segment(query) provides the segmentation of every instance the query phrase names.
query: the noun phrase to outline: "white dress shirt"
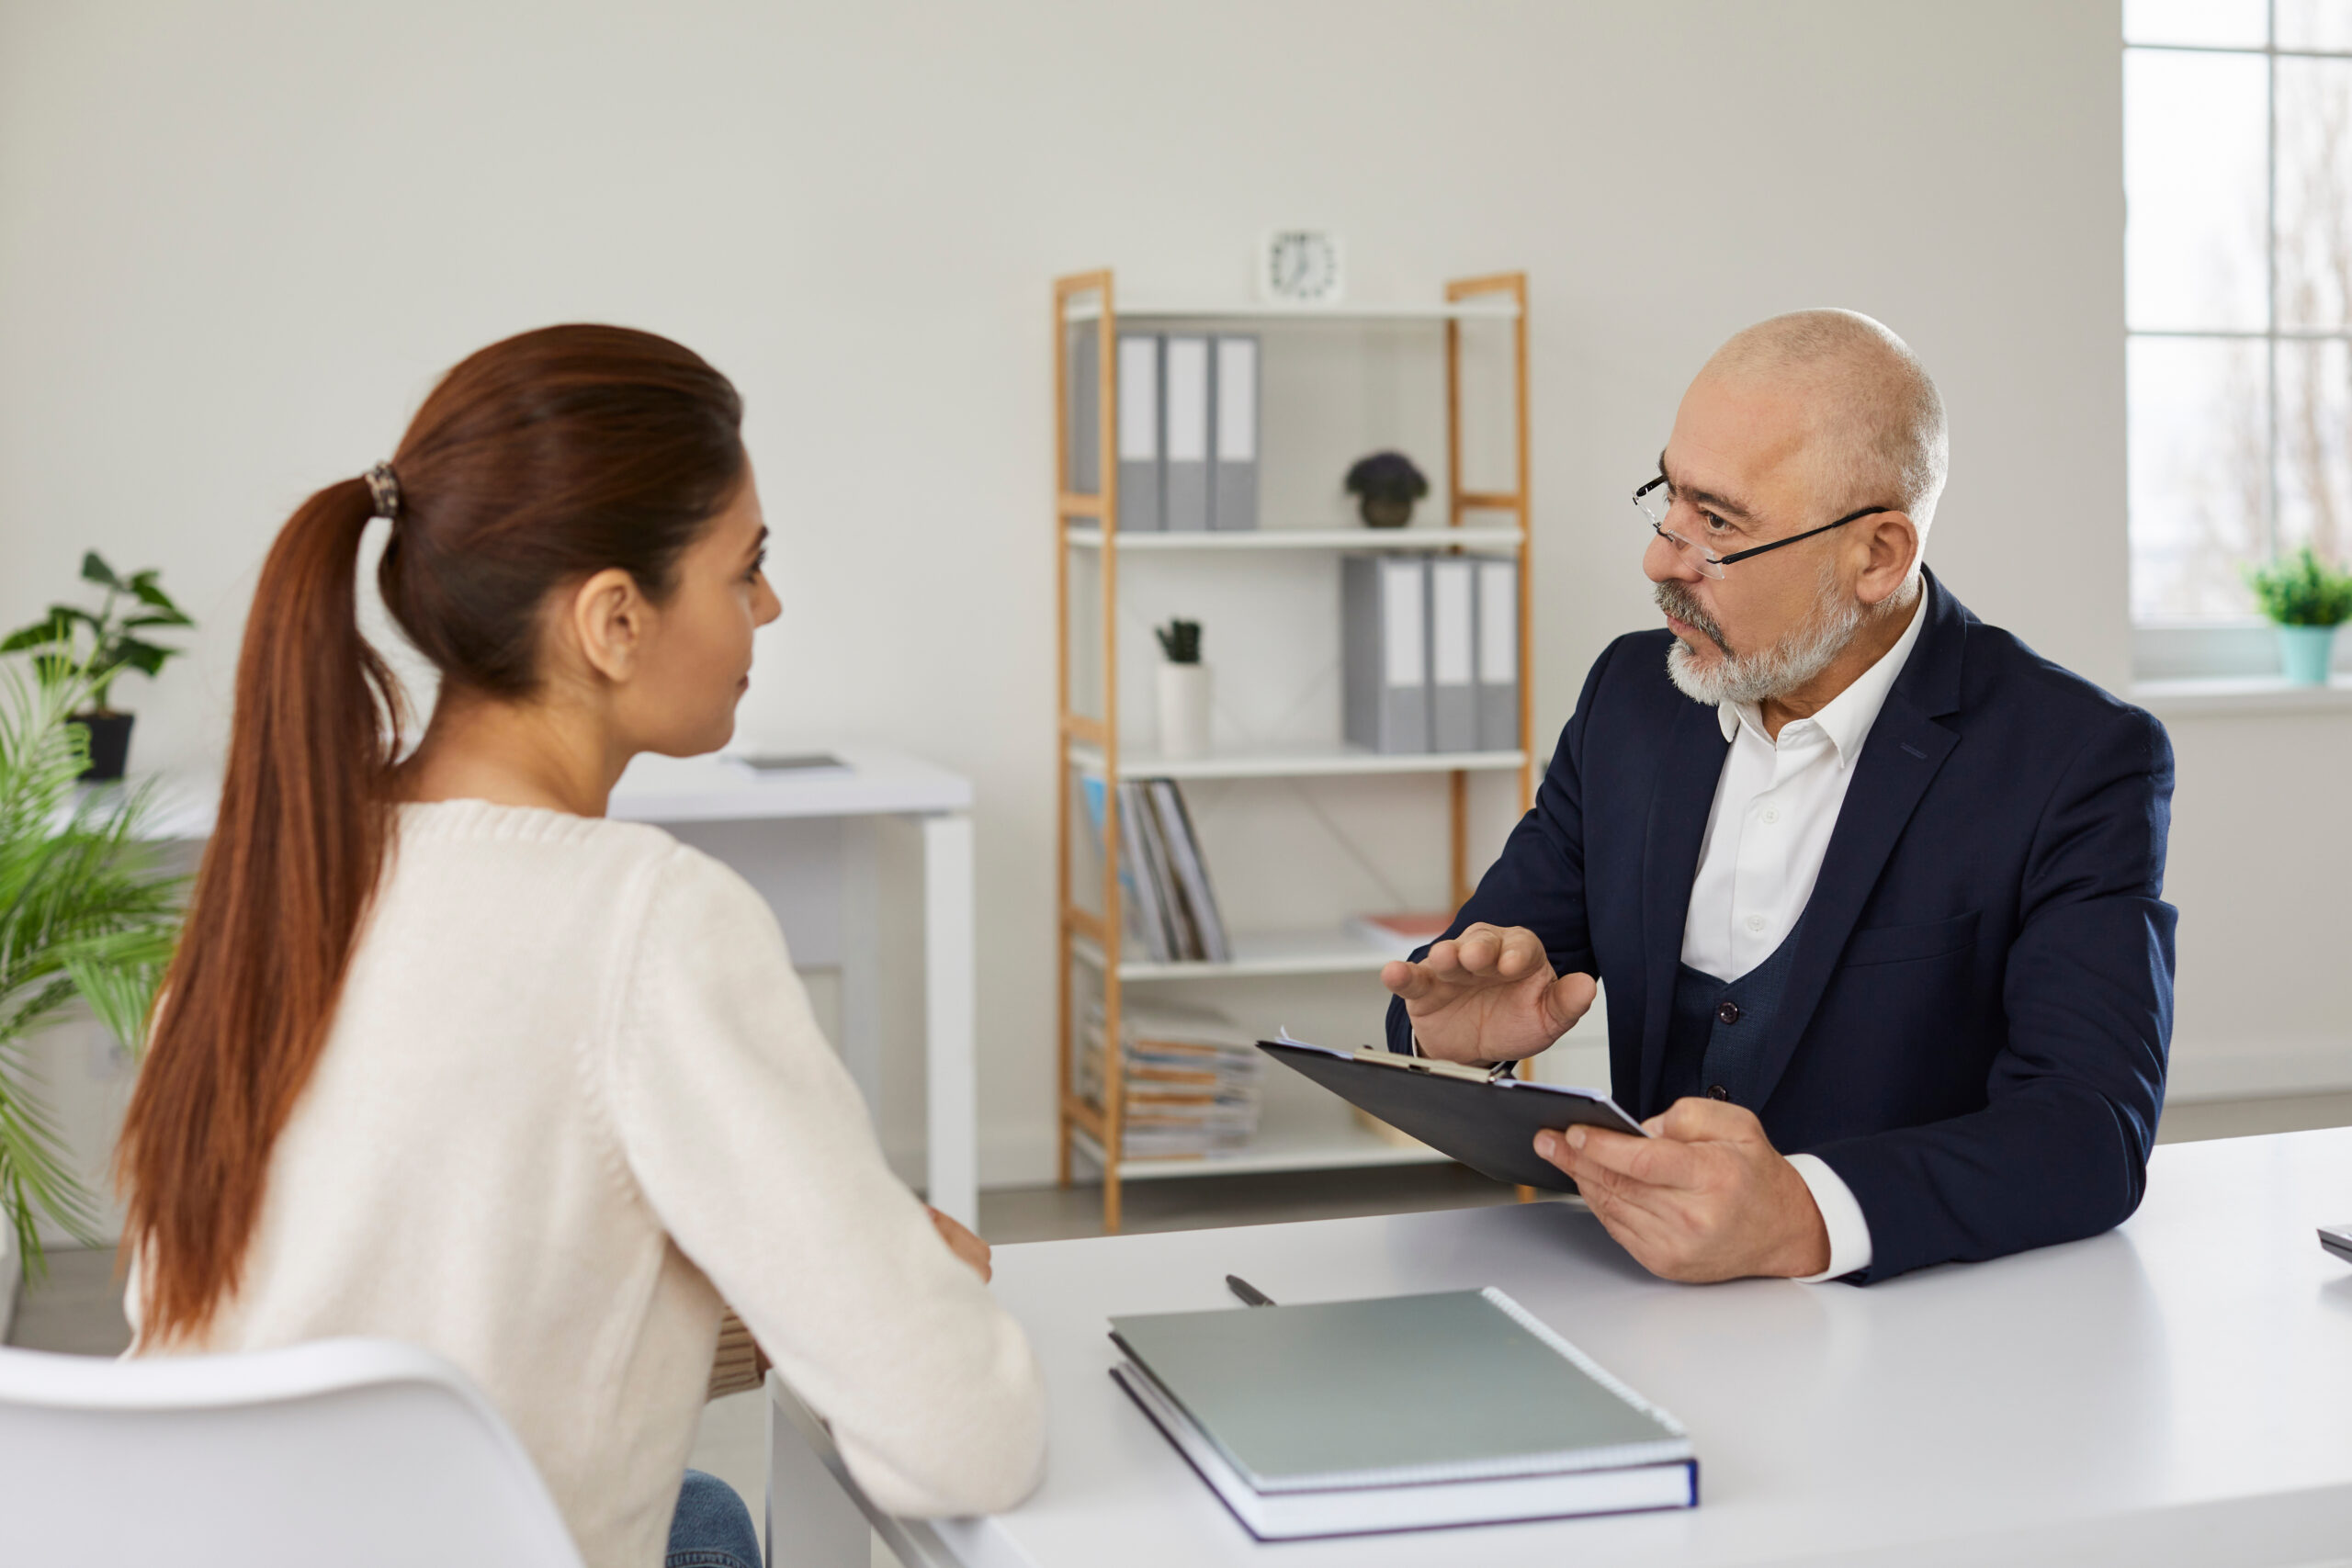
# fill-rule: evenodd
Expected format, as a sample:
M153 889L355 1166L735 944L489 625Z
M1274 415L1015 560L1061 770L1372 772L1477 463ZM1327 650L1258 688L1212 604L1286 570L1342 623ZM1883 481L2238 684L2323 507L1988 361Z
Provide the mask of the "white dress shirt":
M1772 955L1799 920L1809 900L1863 744L1925 624L1918 597L1908 625L1890 650L1816 714L1783 724L1777 739L1768 734L1757 706L1726 703L1717 707L1724 736L1731 743L1710 813L1687 916L1681 957L1687 965L1726 981L1736 980ZM1828 1268L1809 1280L1830 1280L1868 1267L1873 1251L1866 1221L1849 1187L1824 1161L1801 1153L1790 1159L1808 1185L1827 1229L1831 1255Z

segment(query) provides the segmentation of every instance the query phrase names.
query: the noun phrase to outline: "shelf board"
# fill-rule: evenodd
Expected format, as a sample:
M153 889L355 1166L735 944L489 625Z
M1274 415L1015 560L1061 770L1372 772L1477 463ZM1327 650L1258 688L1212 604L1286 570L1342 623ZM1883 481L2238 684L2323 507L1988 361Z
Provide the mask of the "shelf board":
M1115 547L1120 553L1288 549L1390 550L1440 550L1456 547L1517 550L1525 538L1517 527L1426 527L1379 530L1367 527L1331 529L1281 529L1174 532L1132 531L1115 535ZM1100 549L1103 546L1103 532L1091 526L1070 526L1066 533L1067 542L1075 548Z
M1227 963L1183 962L1163 963L1124 957L1117 969L1122 981L1162 981L1377 973L1386 962L1404 957L1410 949L1377 947L1340 927L1316 930L1237 932L1231 937L1234 958ZM1081 962L1099 972L1104 964L1102 949L1089 938L1073 937L1072 953Z
M1118 1173L1123 1181L1190 1177L1446 1163L1449 1157L1428 1145L1394 1144L1351 1121L1296 1126L1265 1125L1247 1147L1229 1153L1202 1156L1121 1160ZM1082 1130L1071 1129L1072 1146L1098 1169L1104 1164L1100 1145Z
M1226 779L1407 774L1508 771L1524 766L1527 755L1521 750L1441 753L1382 753L1342 743L1317 746L1251 749L1182 759L1164 758L1142 750L1122 751L1118 772L1122 778ZM1069 761L1086 773L1100 777L1104 772L1103 753L1100 747L1076 742L1069 748Z
M1442 321L1450 320L1515 320L1521 314L1516 299L1490 298L1423 304L1364 304L1324 306L1259 302L1154 301L1119 302L1115 312L1122 321L1283 321L1317 322ZM1100 319L1102 312L1099 299L1092 296L1074 297L1065 310L1064 321L1075 322Z

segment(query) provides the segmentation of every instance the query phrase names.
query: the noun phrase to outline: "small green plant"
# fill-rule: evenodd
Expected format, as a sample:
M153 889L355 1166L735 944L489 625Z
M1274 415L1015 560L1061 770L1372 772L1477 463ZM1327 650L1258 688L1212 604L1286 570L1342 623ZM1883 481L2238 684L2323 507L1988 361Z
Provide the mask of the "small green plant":
M123 579L96 552L85 553L82 579L105 590L103 604L96 613L68 604L52 604L45 617L0 640L0 653L32 652L34 668L44 683L54 684L72 680L85 684L93 713L111 714L110 694L114 680L127 669L153 677L167 660L185 650L152 643L140 634L161 627L191 627L194 624L157 584L159 570L151 568Z
M1196 622L1175 617L1165 626L1153 628L1167 660L1170 663L1187 665L1200 663L1201 626Z
M133 1052L142 1043L149 1007L178 932L182 882L162 871L139 834L149 799L145 791L76 793L75 783L88 761L88 729L68 716L93 695L94 678L73 667L28 681L17 668L0 662L0 1211L13 1231L28 1276L39 1279L45 1264L37 1225L44 1217L86 1245L99 1243L96 1201L72 1168L64 1138L41 1094L28 1054L31 1039L78 998Z
M2267 564L2245 568L2245 579L2264 615L2276 624L2298 626L2334 626L2352 619L2352 573L2339 571L2320 560L2308 544L2292 556Z

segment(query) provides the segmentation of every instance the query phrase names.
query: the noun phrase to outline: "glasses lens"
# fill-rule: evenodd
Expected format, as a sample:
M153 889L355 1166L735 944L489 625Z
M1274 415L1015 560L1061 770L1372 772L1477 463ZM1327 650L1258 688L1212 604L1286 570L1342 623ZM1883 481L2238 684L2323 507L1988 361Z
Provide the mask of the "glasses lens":
M1720 581L1724 576L1724 566L1705 549L1693 544L1678 532L1664 525L1672 507L1668 488L1662 479L1635 492L1634 502L1657 534L1671 547L1679 558L1692 562L1702 575Z

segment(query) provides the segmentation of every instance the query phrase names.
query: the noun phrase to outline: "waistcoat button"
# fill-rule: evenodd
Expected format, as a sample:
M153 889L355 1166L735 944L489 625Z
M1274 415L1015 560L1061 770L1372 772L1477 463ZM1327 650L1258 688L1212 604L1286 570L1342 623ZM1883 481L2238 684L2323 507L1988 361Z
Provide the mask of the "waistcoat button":
M1710 1098L1716 1100L1728 1100L1730 1097L1729 1092L1725 1087L1720 1084L1716 1084L1710 1087L1707 1092Z
M1726 1025L1736 1024L1742 1016L1742 1010L1735 1001L1724 1000L1717 1008L1716 1016L1720 1022Z

